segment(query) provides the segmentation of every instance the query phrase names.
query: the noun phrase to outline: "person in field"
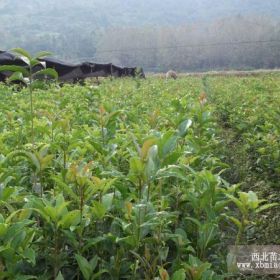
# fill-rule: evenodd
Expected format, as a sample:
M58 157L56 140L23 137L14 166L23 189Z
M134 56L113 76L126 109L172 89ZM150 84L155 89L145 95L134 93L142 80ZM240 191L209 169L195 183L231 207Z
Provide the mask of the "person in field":
M174 79L178 79L176 78L178 77L176 72L173 70L169 70L166 74L166 79L170 79L170 78Z

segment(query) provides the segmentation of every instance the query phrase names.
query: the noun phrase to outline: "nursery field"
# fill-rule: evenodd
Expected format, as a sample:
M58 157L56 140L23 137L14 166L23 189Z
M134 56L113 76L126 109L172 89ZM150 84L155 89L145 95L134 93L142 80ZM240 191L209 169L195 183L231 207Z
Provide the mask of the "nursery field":
M271 279L267 277L233 275L228 272L227 263L228 246L243 244L280 244L279 186L280 174L280 74L275 73L252 77L186 77L168 81L158 78L104 80L99 86L88 82L85 86L74 85L46 85L44 89L35 89L31 100L28 88L20 90L0 84L0 279L72 279L199 280L238 279Z

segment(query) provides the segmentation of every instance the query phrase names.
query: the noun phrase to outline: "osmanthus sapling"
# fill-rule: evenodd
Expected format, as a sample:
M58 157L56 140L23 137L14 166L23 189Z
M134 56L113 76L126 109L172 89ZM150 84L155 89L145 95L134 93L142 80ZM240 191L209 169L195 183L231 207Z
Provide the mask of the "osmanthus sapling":
M71 243L71 234L77 236L76 232L79 224L81 223L80 211L77 209L71 210L69 209L70 201L65 201L63 194L59 194L56 198L46 199L48 198L38 198L34 196L30 198L28 205L33 212L38 214L43 222L41 227L44 233L46 234L42 246L45 246L45 250L47 250L49 255L48 259L53 270L53 279L56 278L65 260L65 256L64 252L67 244Z
M0 72L8 71L13 73L8 79L9 84L10 82L17 81L21 82L27 86L29 91L30 101L31 128L31 141L34 148L34 121L33 90L37 87L36 80L42 77L48 76L57 79L58 75L54 69L48 68L44 68L41 63L39 59L51 55L51 53L46 51L40 52L36 54L32 57L30 53L25 50L21 48L15 48L10 50L17 55L27 66L6 65L0 66ZM37 65L41 65L43 67L36 67Z
M24 277L19 269L19 263L25 262L35 266L36 260L36 252L32 247L35 237L35 229L33 226L35 222L29 219L30 215L29 209L19 209L10 214L9 216L5 217L1 214L0 215L0 279L24 279L20 277ZM33 277L28 279L34 279Z
M37 151L36 150L32 151L18 150L12 152L7 155L6 160L9 163L16 160L16 159L25 158L28 162L32 171L30 175L32 179L32 190L35 192L39 193L42 198L44 190L43 181L44 173L48 168L51 164L54 156L55 155L49 154L49 145L44 145L39 147Z
M238 229L238 232L236 238L235 245L240 245L243 241L243 236L247 229L249 225L253 224L254 219L253 216L254 214L259 213L273 207L279 206L279 203L268 203L262 204L267 201L263 199L258 199L257 194L252 191L247 192L249 193L243 192L238 192L238 198L230 194L226 194L229 199L234 203L240 212L241 216L242 217L238 218L233 216L225 216L236 225Z

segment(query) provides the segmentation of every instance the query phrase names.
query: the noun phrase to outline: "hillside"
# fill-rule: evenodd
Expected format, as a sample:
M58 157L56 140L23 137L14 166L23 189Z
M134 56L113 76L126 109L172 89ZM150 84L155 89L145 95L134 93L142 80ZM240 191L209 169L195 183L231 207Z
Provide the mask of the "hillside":
M121 1L117 0L103 1L102 0L90 1L83 0L79 1L75 1L59 0L61 1L49 0L45 1L33 0L22 1L18 0L5 0L0 3L1 24L9 24L11 33L15 24L12 18L17 17L24 17L28 16L28 21L27 25L37 24L39 26L45 23L46 19L55 19L59 22L55 22L58 27L61 27L61 23L71 20L68 24L74 25L80 23L94 24L95 27L122 26L128 25L129 27L134 26L154 24L161 25L175 25L185 23L192 21L203 21L214 20L218 18L240 15L258 15L274 17L279 17L280 11L280 2L277 0L264 1L260 0L243 0L225 1L215 0L211 1L207 0L199 0L195 1L189 0L157 0L145 1L127 0Z
M112 0L108 1L98 0L93 1L83 0L78 1L58 0L48 0L44 1L34 0L1 0L0 5L0 34L1 38L0 49L7 49L17 46L25 48L32 52L44 49L50 50L60 57L69 60L80 60L84 58L94 58L99 50L110 49L119 49L119 42L105 44L111 36L110 30L115 29L114 34L119 35L121 43L126 40L121 37L133 31L134 35L133 42L142 49L142 41L147 40L151 46L156 45L162 47L157 38L163 36L172 42L192 42L192 38L181 38L186 35L177 33L180 28L192 26L192 34L199 30L195 37L206 40L213 38L217 41L224 39L217 37L214 33L218 30L225 34L230 34L233 28L228 29L222 22L236 21L240 27L240 19L252 18L252 24L243 26L240 31L236 31L240 35L240 39L247 38L247 34L243 34L243 31L255 34L260 39L259 25L266 27L266 34L275 34L275 22L278 23L280 12L280 2L276 0L265 1L259 0L199 0L195 1L189 0L153 0L149 1L129 0ZM135 64L140 59L121 59L113 54L113 58L121 63ZM102 61L112 60L112 55L102 57ZM212 30L205 30L208 24ZM150 36L143 35L149 30ZM126 49L130 46L122 46L122 49ZM172 37L176 32L177 38ZM133 54L134 58L139 54ZM166 33L167 28L170 32Z

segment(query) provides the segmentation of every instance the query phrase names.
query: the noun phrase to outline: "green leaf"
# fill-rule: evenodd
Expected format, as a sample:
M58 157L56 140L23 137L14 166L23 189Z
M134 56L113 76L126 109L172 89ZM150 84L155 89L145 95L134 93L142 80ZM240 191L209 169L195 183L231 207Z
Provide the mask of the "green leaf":
M130 159L130 167L129 176L136 179L145 177L144 176L144 171L145 167L143 163L139 158L135 157L134 157Z
M92 211L95 216L99 219L102 219L106 213L106 209L103 204L97 201L94 201L93 204Z
M154 145L155 145L155 144L157 140L156 138L152 138L147 140L143 143L143 145L141 149L141 157L143 160L146 159L147 156L150 148Z
M25 211L25 209L20 209L13 211L6 219L6 223L11 223L11 222L15 216L16 218L18 214L20 217L20 213L23 211Z
M144 168L142 163L140 159L135 157L133 158L131 158L130 161L130 168L133 173L141 173L143 171L143 167Z
M61 272L62 271L60 271L55 279L56 280L64 280L64 278Z
M35 265L36 261L36 254L34 250L30 248L26 248L24 251L23 255L34 265Z
M33 67L40 64L42 63L40 61L36 59L32 59L30 62L31 67Z
M177 228L175 231L175 235L180 238L180 242L185 244L189 242L188 238L187 237L187 233L181 228Z
M242 225L240 221L234 217L230 216L226 216L240 229L242 228Z
M60 225L65 229L67 229L71 227L71 226L75 226L79 224L80 223L81 215L80 210L74 210L70 212L63 216L61 220L59 221L58 225Z
M2 65L4 66L0 66L0 72L7 72L5 71L12 72L17 72L22 73L23 76L28 76L29 74L29 73L25 68L21 66L11 65Z
M98 236L98 237L90 239L89 238L83 248L85 251L92 247L94 247L94 246L102 241L106 240L106 237L102 236Z
M255 192L249 191L248 194L248 204L251 209L256 209L258 207L259 203L258 197L257 196Z
M32 75L35 78L39 76L49 76L55 79L59 78L58 77L58 73L53 69L49 68L45 69L43 69L38 71Z
M165 166L172 165L176 164L178 160L182 155L182 151L177 149L178 150L175 150L167 155L161 163L161 166Z
M189 220L191 221L198 226L199 229L201 227L201 225L200 221L194 218L190 217L187 217L184 219Z
M217 201L214 206L215 213L216 212L220 212L229 204L230 200L224 200L220 201Z
M0 223L0 238L3 238L5 235L7 231L8 227L8 225L3 223Z
M75 202L79 202L80 199L79 198L73 191L69 185L64 183L61 179L57 177L53 177L53 179L62 191L66 193L67 195L71 197L71 199L75 201Z
M177 270L172 276L171 280L184 280L186 279L185 270L183 269L179 269L181 270Z
M241 212L241 213L245 214L246 213L246 209L244 204L237 198L232 195L226 194L226 195L230 200L234 202Z
M109 193L102 196L102 204L106 211L110 210L110 209L112 206L114 195L114 193Z
M49 217L50 217L53 222L56 222L58 217L57 216L57 211L55 207L50 206L46 206L43 211L44 211L44 214Z
M32 210L36 212L44 219L49 223L50 221L50 217L49 215L45 213L44 209L42 210L41 210L37 208L31 208ZM36 207L38 207L38 205L33 205Z
M201 226L199 236L197 243L199 247L202 251L209 247L215 240L217 236L218 228L217 224L215 224L212 222L206 222Z
M240 200L244 206L248 204L248 193L244 192L238 192L238 193Z
M146 165L146 175L149 180L153 179L157 172L159 168L160 162L159 164L158 153L158 147L159 146L155 145L151 147L148 153L148 157Z
M86 279L84 280L90 280L91 276L93 272L92 268L90 264L83 256L76 254L75 253L75 257L78 263L80 269L82 273L84 278Z
M25 50L21 48L14 48L10 50L15 53L28 59L29 61L30 62L32 59L31 55ZM29 66L30 63L28 63Z
M37 174L41 169L40 162L36 156L36 155L30 152L28 152L21 150L16 150L18 151L14 151L9 154L8 155L6 159L7 160L9 160L11 158L13 159L18 156L23 156L27 158L36 169Z
M90 263L92 271L94 271L97 266L99 258L96 254L90 261L89 263Z
M6 188L2 189L2 194L0 191L0 200L5 201L6 201L11 197L15 190L14 188L10 187L8 188L7 186Z
M157 179L168 178L177 178L182 180L187 181L188 179L186 172L186 170L184 170L179 166L175 165L171 165L165 168L159 169L156 175Z
M46 51L42 51L37 53L36 53L34 57L36 59L44 58L45 57L54 55L50 52Z
M19 222L20 221L27 219L31 216L32 210L27 208L23 209L22 210L18 218L19 218Z
M186 120L181 123L180 124L178 127L177 133L179 135L177 136L184 137L188 134L187 133L189 128L192 124L192 120L188 119Z
M56 213L58 217L61 217L59 218L66 216L64 215L68 214L68 210L67 207L70 203L70 201L66 202L63 202L60 204L57 203L59 201L56 201L56 204L55 208L57 212L58 213Z
M273 207L278 206L279 206L279 203L269 203L271 204L266 204L259 207L258 208L256 211L258 213L259 213Z
M3 257L7 260L12 262L15 256L15 251L16 250L12 249L8 244L4 246L0 246L0 249L1 257Z
M159 149L159 155L161 159L166 157L169 153L173 151L176 146L177 142L177 136L171 131L167 131L159 141L158 145Z
M131 236L127 236L122 238L118 238L116 239L116 243L129 245L131 247L136 247L138 243L138 240L136 240L136 236L134 235L129 235Z
M26 236L26 232L24 231L20 231L18 232L14 235L11 243L11 247L16 250L20 247L20 244L21 246Z

